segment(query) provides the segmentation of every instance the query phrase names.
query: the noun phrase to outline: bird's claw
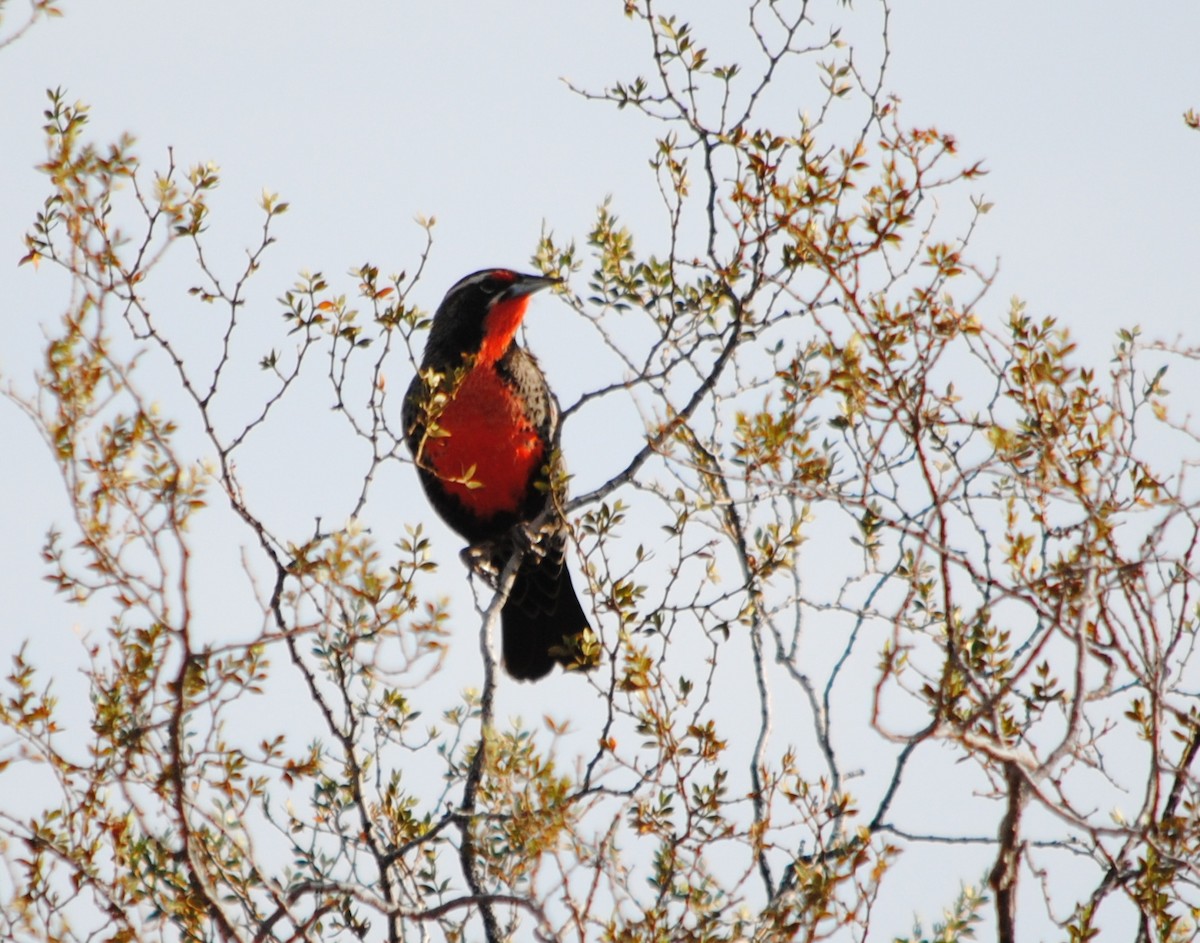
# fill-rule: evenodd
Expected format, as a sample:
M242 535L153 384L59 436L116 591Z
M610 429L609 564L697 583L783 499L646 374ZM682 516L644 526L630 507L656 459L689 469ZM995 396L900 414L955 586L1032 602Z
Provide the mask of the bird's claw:
M511 533L514 544L523 554L532 555L539 559L544 559L547 551L544 541L545 536L550 532L551 528L545 524L539 525L535 522L523 522L513 527Z
M488 541L469 545L460 552L460 559L469 570L482 576L490 582L494 583L498 580L500 571L496 564L494 542Z

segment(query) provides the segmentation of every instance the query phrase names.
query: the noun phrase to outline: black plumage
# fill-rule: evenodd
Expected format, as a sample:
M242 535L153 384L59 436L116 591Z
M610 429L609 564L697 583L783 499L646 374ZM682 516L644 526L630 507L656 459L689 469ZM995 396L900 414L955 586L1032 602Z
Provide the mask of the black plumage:
M552 279L493 268L468 275L451 288L435 314L420 369L406 393L403 412L405 435L427 497L442 518L472 545L470 555L493 582L518 547L524 552L502 614L502 645L505 668L516 678L528 681L545 676L555 663L586 668L579 644L589 627L565 564L568 536L564 520L553 510L563 501L562 475L550 475L549 466L558 459L559 407L534 357L514 339L531 293L554 283Z

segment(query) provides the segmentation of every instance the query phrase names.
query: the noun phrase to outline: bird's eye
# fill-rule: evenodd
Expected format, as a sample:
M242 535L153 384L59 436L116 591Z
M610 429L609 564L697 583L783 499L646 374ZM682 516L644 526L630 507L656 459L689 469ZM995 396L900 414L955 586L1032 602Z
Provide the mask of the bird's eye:
M499 292L504 284L497 279L489 278L480 284L481 291L486 295L493 295Z

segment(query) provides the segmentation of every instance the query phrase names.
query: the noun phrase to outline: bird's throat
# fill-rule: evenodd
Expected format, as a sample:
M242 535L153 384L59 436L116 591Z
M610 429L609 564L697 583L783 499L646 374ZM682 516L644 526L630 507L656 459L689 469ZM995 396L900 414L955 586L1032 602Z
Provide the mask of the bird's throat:
M526 295L494 303L485 316L483 323L483 339L476 361L476 365L490 365L495 363L505 354L512 342L526 312L530 297Z

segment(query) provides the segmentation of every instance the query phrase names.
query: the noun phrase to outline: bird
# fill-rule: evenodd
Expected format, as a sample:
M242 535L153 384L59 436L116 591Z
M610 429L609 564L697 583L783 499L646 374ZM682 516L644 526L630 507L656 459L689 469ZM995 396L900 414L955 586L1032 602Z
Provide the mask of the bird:
M433 316L419 370L406 391L402 412L403 433L426 495L438 515L470 544L463 558L473 562L494 584L515 550L523 553L501 615L502 655L507 672L517 680L534 681L547 675L556 663L572 668L591 668L596 661L587 644L591 631L566 565L568 528L559 510L565 498L565 478L558 463L560 408L535 358L517 342L516 335L534 293L561 283L560 279L494 267L471 273L452 285Z

